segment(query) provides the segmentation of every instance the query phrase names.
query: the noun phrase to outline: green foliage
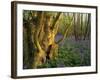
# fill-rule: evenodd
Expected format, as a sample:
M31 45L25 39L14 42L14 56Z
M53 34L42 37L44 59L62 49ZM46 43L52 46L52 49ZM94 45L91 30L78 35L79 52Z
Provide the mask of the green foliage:
M90 53L89 49L85 49L87 50L83 50L85 51L82 63L82 65L91 65L91 57L89 56L92 56L88 53Z
M45 63L40 66L37 67L39 68L53 68L57 67L57 59L53 60L49 60Z
M76 51L72 48L65 48L61 47L63 48L59 48L59 54L57 59L55 60L50 60L45 63L37 68L48 68L61 67L69 67L82 66L89 66L90 64L90 56L88 51L87 49L85 55L84 53L83 62L80 54L80 53Z
M80 54L76 52L73 51L71 47L70 49L65 48L61 48L59 51L59 57L63 62L65 65L66 66L79 66L81 63L80 58L81 60L80 55Z

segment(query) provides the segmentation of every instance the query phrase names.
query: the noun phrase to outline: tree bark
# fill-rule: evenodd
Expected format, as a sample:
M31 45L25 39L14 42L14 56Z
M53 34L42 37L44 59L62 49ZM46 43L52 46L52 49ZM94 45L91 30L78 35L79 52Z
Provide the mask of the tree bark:
M55 36L57 32L58 28L59 27L55 25L57 25L57 21L59 20L61 13L58 13L52 25L51 26L52 15L50 15L45 12L39 12L37 15L38 18L37 19L38 22L37 23L36 28L33 34L34 38L33 36L34 43L36 47L36 50L34 52L34 59L33 63L32 68L36 68L44 63L49 59L49 60L56 59L58 54L58 44L55 43Z

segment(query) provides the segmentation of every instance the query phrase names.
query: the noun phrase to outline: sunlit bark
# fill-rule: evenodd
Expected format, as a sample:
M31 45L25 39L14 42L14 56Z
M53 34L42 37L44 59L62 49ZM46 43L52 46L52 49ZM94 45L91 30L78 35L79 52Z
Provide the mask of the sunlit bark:
M34 43L36 47L36 51L34 53L34 58L33 56L34 60L33 63L32 68L36 68L41 65L47 61L47 59L56 59L58 52L58 44L56 44L54 40L55 40L55 36L57 32L58 28L58 26L56 26L58 20L59 20L61 13L59 13L57 14L55 19L53 23L51 24L52 17L50 17L52 16L44 12L39 12L37 15L38 19L37 17L37 21L38 21L32 36L35 36L33 37L32 37L34 41Z

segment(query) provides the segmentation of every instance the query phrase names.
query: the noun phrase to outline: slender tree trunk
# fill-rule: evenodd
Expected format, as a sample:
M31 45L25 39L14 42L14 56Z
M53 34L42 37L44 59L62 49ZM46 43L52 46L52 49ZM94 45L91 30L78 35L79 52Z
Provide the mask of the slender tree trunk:
M84 40L87 38L90 30L90 16L91 15L87 14L86 19L86 26L84 36Z
M81 41L83 38L83 14L81 14Z
M74 35L76 42L78 39L77 32L76 28L77 30L77 23L76 25L77 21L77 15L78 14L74 13Z

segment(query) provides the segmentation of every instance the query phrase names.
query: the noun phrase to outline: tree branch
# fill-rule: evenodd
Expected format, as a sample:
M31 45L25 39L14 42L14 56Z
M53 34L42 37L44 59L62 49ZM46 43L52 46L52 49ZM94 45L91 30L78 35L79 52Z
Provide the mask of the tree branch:
M52 25L51 28L54 29L57 22L60 17L61 13L62 12L59 12L56 17L55 20L54 20Z
M38 22L36 26L36 30L34 34L34 41L36 46L39 51L42 49L40 44L39 41L39 37L38 39L39 33L40 31L42 26L41 26L43 19L44 12L43 14L43 12L39 12L37 18L38 16L38 21L37 19Z
M72 16L71 22L65 30L65 32L63 38L61 39L57 42L55 43L59 44L60 43L65 39L68 32L70 28L71 25L72 27L73 20L74 18Z

